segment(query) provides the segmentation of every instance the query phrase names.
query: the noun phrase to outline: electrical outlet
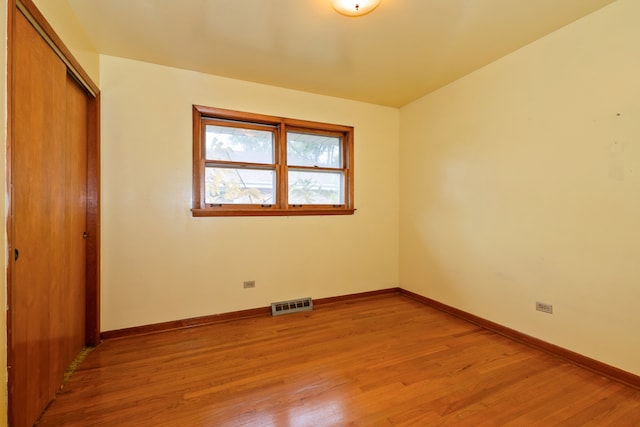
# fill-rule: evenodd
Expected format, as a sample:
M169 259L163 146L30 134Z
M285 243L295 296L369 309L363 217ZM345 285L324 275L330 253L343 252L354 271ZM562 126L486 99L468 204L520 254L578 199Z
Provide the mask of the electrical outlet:
M255 281L251 280L252 281L244 281L243 283L243 287L246 288L255 288Z
M553 314L553 311L552 304L543 303L541 302L536 302L536 310L539 311L544 312L549 314Z

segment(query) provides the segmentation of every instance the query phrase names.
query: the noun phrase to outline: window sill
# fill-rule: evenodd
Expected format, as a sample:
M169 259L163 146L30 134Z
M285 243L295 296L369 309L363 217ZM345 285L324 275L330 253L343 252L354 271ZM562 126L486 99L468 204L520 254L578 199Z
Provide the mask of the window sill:
M193 217L208 217L231 216L313 216L336 215L353 215L357 209L353 209L336 208L332 209L312 208L301 208L279 209L274 208L262 209L229 209L219 208L197 209L191 209Z

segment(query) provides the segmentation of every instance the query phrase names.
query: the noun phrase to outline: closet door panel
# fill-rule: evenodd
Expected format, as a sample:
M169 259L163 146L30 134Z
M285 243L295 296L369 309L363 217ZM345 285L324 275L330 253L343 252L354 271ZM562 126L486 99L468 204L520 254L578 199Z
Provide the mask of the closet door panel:
M65 65L20 12L16 12L14 29L12 138L11 145L11 222L12 226L11 245L16 251L11 263L10 338L11 413L14 426L31 426L46 407L62 383L65 369L84 345L85 327L85 258L83 234L86 226L86 140L87 104L86 97L73 80L68 77Z
M87 228L87 125L88 103L86 94L71 77L67 75L66 86L65 144L64 148L65 166L65 245L66 285L61 295L59 307L64 307L62 311L58 310L58 323L61 327L56 333L63 343L60 350L63 365L68 367L85 343L86 281L86 242L85 235Z

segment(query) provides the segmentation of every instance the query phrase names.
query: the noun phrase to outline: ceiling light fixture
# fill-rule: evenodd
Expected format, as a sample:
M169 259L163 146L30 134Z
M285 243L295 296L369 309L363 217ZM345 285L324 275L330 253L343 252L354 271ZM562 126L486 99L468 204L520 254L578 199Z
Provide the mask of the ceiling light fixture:
M346 16L353 16L351 17L361 16L371 12L380 4L381 0L331 0L332 5L337 12Z

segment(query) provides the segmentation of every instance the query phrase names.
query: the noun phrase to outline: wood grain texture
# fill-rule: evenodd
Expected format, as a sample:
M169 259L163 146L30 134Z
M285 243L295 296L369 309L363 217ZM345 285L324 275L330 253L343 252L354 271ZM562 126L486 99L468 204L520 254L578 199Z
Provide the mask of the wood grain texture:
M494 332L505 336L571 362L580 366L591 370L598 374L606 376L636 388L640 390L640 377L631 373L606 364L577 353L555 345L488 320L482 318L415 293L403 289L399 289L402 294L437 309L445 312Z
M101 95L99 91L94 98L89 97L88 102L87 163L87 224L86 228L88 235L86 241L86 329L86 345L95 346L100 343L100 219L100 104Z
M64 173L64 244L59 250L63 254L66 270L63 275L65 279L60 293L57 317L59 327L52 336L61 341L66 348L62 352L62 365L65 369L74 359L85 344L86 333L85 329L86 307L86 242L85 233L87 233L87 172L88 96L68 73L66 80L66 107L64 123L66 129L63 156Z
M271 307L269 306L210 315L140 326L107 331L101 334L102 339L112 339L145 334L200 326L258 316L271 316ZM384 289L359 293L315 299L312 303L316 306L320 305L371 297L399 292L399 288Z
M47 37L61 59L64 61L68 68L75 76L94 96L100 92L98 87L66 46L39 10L35 5L32 0L12 0L11 3L16 4L21 8L25 10L34 22L40 27Z
M391 426L463 425L476 426L514 425L619 426L640 425L640 391L631 388L398 294L320 305L313 311L273 317L257 317L205 326L106 341L88 356L40 421L40 426L187 426Z
M15 426L32 425L53 397L62 383L65 369L85 344L86 292L87 285L86 244L82 234L87 230L87 192L88 94L69 73L65 64L23 13L10 4L13 30L10 34L11 56L10 82L11 90L10 186L11 190L9 247L19 251L19 256L9 262L9 344L8 349L10 424Z
M12 125L12 247L19 251L19 258L11 262L11 313L12 339L9 343L11 370L10 399L14 405L12 413L14 426L32 425L54 395L62 380L62 374L67 365L58 366L64 357L64 344L51 338L61 326L61 318L51 317L51 306L58 306L63 293L66 267L62 249L66 243L64 233L65 178L64 161L66 67L20 12L15 12Z

